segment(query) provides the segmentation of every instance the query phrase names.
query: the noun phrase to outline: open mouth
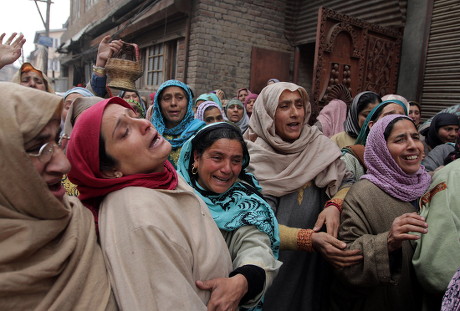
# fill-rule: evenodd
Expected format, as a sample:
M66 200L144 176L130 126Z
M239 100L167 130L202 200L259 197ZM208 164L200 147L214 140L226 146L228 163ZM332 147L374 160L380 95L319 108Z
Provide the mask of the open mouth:
M403 157L403 159L408 160L414 160L418 159L418 155L411 155Z
M159 144L161 140L161 136L157 132L155 136L153 138L149 146L149 148L154 148Z
M49 182L48 187L52 192L54 192L60 190L61 186L61 181L58 181L58 182L51 184Z
M230 178L224 178L213 175L213 178L217 180L219 182L225 183L229 182Z

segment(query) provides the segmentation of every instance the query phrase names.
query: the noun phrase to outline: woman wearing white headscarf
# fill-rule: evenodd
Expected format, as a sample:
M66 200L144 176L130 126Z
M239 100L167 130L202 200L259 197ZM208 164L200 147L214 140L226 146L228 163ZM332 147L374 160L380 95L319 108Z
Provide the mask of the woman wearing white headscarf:
M357 251L344 251L346 244L336 239L342 199L339 192L349 178L344 164L340 159L340 149L316 128L308 125L311 108L306 90L294 83L280 82L265 87L257 98L245 137L251 158L248 170L256 176L262 188L262 193L274 210L280 226L280 259L283 263L278 275L266 294L264 310L310 310L323 307L330 278L330 271L325 259L335 266L342 267L358 263L362 258ZM320 232L325 223L328 232Z

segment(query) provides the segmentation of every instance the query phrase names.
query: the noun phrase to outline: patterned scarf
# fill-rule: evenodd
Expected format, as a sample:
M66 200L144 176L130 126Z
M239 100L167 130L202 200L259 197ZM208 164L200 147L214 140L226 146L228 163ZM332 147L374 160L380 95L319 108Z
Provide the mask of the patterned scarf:
M192 109L193 103L192 94L190 88L185 84L177 80L168 80L162 84L154 96L153 113L151 120L152 123L159 133L163 136L172 136L175 138L167 139L171 144L173 149L179 148L205 124L203 121L194 119L194 114ZM176 86L183 89L187 97L188 102L186 114L180 123L176 126L172 128L166 128L165 122L161 110L159 100L164 89L171 86Z
M422 165L416 173L410 175L406 173L400 168L391 155L388 149L384 133L390 122L397 118L405 118L411 121L410 117L398 115L390 115L384 117L375 123L370 132L368 138L364 156L365 162L368 168L367 173L360 178L365 179L370 181L382 190L391 196L406 202L410 202L422 196L429 186L431 181L431 178Z
M244 226L253 225L270 237L273 252L276 258L278 258L279 248L279 233L277 220L271 207L263 198L259 192L261 189L257 181L253 175L246 172L245 169L249 163L249 154L245 145L243 147L243 161L242 170L239 176L240 179L231 186L225 193L219 194L204 189L197 183L196 176L192 174L193 155L194 151L193 145L210 131L218 131L223 128L229 128L241 135L236 127L225 122L221 122L208 125L199 131L194 138L190 139L183 145L178 163L178 171L189 184L194 188L196 193L200 196L207 205L218 227L223 230L228 231L232 231Z
M224 117L224 113L222 109L218 104L213 101L206 101L202 103L201 103L197 109L195 116L195 118L199 120L204 121L204 116L206 109L210 107L214 107L218 109L223 117Z

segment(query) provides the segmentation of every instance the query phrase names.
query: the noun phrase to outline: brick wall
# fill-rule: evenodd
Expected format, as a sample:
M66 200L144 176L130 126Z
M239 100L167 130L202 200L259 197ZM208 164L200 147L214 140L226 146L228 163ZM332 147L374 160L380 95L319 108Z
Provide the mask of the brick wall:
M218 88L223 89L228 98L235 96L237 89L249 86L252 46L292 53L293 49L284 37L286 1L251 1L229 0L216 1L208 0L198 0L193 2L192 13L187 81L194 90L196 96Z

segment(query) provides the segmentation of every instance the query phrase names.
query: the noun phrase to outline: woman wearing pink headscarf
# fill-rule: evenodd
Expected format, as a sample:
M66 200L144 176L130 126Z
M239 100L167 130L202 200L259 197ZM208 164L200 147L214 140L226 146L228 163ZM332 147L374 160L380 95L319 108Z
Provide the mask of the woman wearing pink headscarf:
M370 131L367 141L364 157L368 170L350 189L344 201L338 238L348 244L348 248L361 250L364 258L363 262L338 270L337 289L332 296L337 310L421 310L421 301L420 292L411 262L414 250L409 241L419 239L420 235L429 232L424 218L417 214L419 207L418 201L430 184L430 176L421 165L423 149L416 126L408 116L396 115L388 115L377 121Z
M252 93L247 96L246 97L244 102L243 102L246 109L246 114L247 112L248 117L251 117L253 109L254 104L258 96L258 94Z
M316 124L323 134L329 138L336 134L344 131L344 123L346 119L347 115L347 107L346 103L341 100L337 99L333 99L324 107L323 107L318 116Z

